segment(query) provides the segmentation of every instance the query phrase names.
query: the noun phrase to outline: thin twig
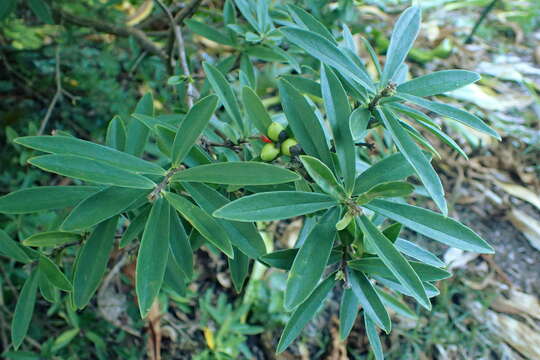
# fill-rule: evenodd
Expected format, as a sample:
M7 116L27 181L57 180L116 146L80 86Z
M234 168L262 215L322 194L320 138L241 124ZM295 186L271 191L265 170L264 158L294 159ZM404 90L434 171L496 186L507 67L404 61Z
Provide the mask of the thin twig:
M187 103L189 108L193 107L194 100L199 96L198 92L194 86L191 78L190 77L190 72L187 60L184 42L180 25L178 25L177 21L170 11L163 3L161 0L155 0L160 7L166 14L169 19L171 26L176 42L178 46L178 58L183 71L184 76L187 78ZM175 67L172 62L173 56L170 57L171 62L171 66Z
M56 64L55 67L55 71L56 91L47 110L46 114L42 120L38 133L38 135L42 135L45 129L52 114L52 112L57 103L60 99L62 95L61 77L60 68L60 47L61 46L57 45L55 55Z
M488 6L484 8L479 18L468 36L463 43L468 44L472 43L472 41L479 27L483 22L494 7L498 1L499 0L493 0Z

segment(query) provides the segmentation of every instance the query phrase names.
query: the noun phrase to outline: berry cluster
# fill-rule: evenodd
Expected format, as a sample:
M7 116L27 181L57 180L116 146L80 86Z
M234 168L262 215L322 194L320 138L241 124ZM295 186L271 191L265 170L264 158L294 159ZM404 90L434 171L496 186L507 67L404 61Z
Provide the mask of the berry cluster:
M296 156L301 153L301 149L296 139L290 138L285 128L279 122L272 122L267 129L267 136L263 135L260 138L266 143L262 148L260 156L263 161L269 162L275 159L281 154L288 156Z

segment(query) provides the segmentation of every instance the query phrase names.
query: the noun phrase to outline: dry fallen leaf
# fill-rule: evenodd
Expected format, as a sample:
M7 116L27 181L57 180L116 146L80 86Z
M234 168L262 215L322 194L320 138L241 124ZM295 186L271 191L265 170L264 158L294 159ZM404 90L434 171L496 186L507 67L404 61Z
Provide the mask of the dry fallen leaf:
M498 337L520 353L530 359L540 359L540 334L526 324L506 315L500 314L490 310L484 310L480 303L476 302L470 305L473 315L484 324Z
M511 223L520 231L521 231L535 249L540 250L540 222L521 211L514 208L507 215Z
M498 181L494 181L497 185L509 194L520 199L530 203L540 210L540 198L537 194L530 190L522 186L516 184L500 182Z
M515 289L510 290L508 298L500 295L495 299L491 305L492 308L500 312L504 312L510 314L525 314L540 320L540 301L536 296L522 292Z
M449 248L446 252L443 257L444 262L446 263L449 271L453 269L465 268L466 265L471 261L477 258L480 254L465 251L455 248Z

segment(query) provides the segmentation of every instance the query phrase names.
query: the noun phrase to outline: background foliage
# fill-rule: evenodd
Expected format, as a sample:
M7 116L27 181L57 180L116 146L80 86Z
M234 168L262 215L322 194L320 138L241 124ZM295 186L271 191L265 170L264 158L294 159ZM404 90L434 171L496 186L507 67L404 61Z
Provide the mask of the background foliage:
M155 110L161 114L187 110L182 101L184 88L179 67L172 70L159 55L148 51L136 36L114 36L103 30L103 23L140 28L166 49L169 25L156 5L149 12L146 2L56 2L50 10L51 19L29 2L17 2L16 8L4 18L1 32L3 72L1 76L2 106L2 157L1 192L6 193L19 188L40 185L57 185L62 180L25 165L30 153L11 141L16 135L36 135L47 118L44 134L54 129L103 143L108 122L115 114L128 118L140 97L149 90L153 92ZM214 265L203 264L196 268L198 282L183 296L169 293L171 301L162 300L164 320L159 326L159 311L145 323L152 331L145 332L133 299L133 264L127 264L124 272L114 279L116 295L127 297L122 303L109 306L123 314L107 313L108 303L115 296L103 294L103 299L79 314L62 304L51 308L45 303L38 303L29 341L24 349L65 358L84 358L82 348L89 358L100 357L138 358L142 349L150 344L149 355L155 357L155 345L164 346L164 352L178 358L191 353L202 359L228 355L235 358L241 354L248 358L272 351L275 347L271 332L280 330L287 319L283 311L283 274L274 272L261 279L262 270L254 268L252 279L241 296L236 295L221 270L226 265L215 254L199 251L198 257L213 260ZM477 17L462 15L470 9L480 10L489 3L448 1L444 10L455 12L467 24L451 23L437 15L437 2L424 3L428 30L444 32L447 26L464 29L454 37L429 34L410 55L413 73L422 74L427 70L458 67L476 69L477 63L469 61L467 54L483 47L495 53L513 49L521 56L522 49L506 39L514 39L523 45L533 42L537 27L534 4L512 4L501 1L493 11L498 16L479 28L472 50L461 45ZM425 330L419 324L412 330L397 333L409 341L384 340L390 357L409 352L414 359L420 353L435 354L452 351L452 344L468 344L467 355L507 351L493 346L489 341L473 342L474 334L484 329L485 323L466 322L467 330L463 330L463 319L469 319L468 310L463 312L456 297L477 297L485 307L492 301L489 295L472 294L460 284L442 288L443 298L435 304L435 316L450 316L451 322L448 326L429 325ZM538 86L521 65L518 75L502 71L495 62L482 68L489 77L476 96L493 100L495 95L485 89L511 75L534 102L508 109L482 109L482 101L469 105L474 110L486 110L498 128L511 139L521 139L516 148L524 168L518 173L520 183L536 185L534 180L527 182L527 173L536 177L533 159L538 150L538 126L534 101ZM384 54L392 17L409 4L392 2L356 4L347 1L337 4L311 2L300 4L337 32L341 22L348 24L352 32L365 35L380 54ZM224 70L242 69L242 59L234 57L232 34L228 29L221 45L202 39L201 23L221 27L223 3L204 2L184 29L188 56L195 68L194 79L203 74L199 60L206 60ZM258 49L249 54L258 60L255 74L257 89L271 110L275 103L276 76L290 71L288 60L274 53L262 55ZM25 276L20 267L2 257L2 311L9 320L14 308L14 295L20 291ZM43 225L54 221L49 215L42 214L30 217L0 217L2 228L22 239L45 229ZM336 335L324 331L316 340L302 341L293 353L322 357L342 351L332 340ZM471 156L485 153L485 138L455 127L455 133ZM350 356L366 355L365 338L350 344ZM260 39L254 32L247 42L272 47L272 38ZM272 233L279 242L288 227L281 223ZM101 25L83 23L80 18L99 19ZM455 99L470 99L470 94L455 94ZM60 95L57 103L50 107L56 90ZM322 324L328 323L330 314L323 314ZM0 324L5 338L7 324ZM379 145L384 139L373 138ZM76 255L68 248L66 255ZM516 127L515 117L522 119ZM260 334L263 325L267 334Z

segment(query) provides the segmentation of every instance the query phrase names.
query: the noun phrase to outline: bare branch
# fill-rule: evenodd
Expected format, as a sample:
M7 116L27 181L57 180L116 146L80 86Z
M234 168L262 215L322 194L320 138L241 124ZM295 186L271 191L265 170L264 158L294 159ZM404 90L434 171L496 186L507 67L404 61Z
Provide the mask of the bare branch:
M52 112L58 101L62 95L61 77L60 68L60 47L61 46L57 45L55 55L56 64L55 67L55 71L56 91L47 110L46 114L42 120L38 133L38 135L42 135L45 129L52 114Z

